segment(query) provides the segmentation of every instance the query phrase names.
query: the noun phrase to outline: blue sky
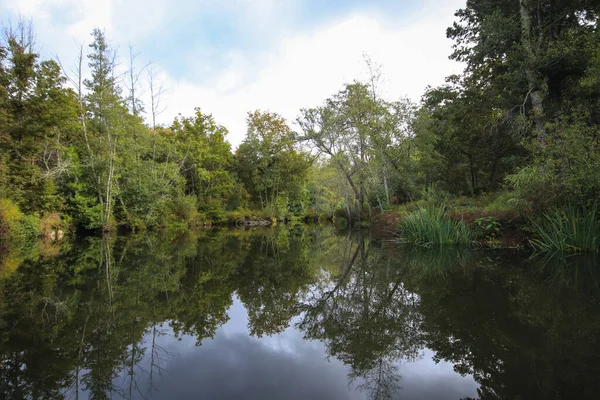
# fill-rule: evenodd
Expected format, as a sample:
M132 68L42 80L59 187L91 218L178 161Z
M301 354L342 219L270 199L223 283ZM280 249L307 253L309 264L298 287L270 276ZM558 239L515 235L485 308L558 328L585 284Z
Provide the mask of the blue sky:
M17 18L19 14L32 18L37 31L39 46L44 57L59 57L65 68L74 67L78 43L89 43L91 28L104 28L113 46L118 47L123 67L128 57L128 48L131 44L139 55L136 61L140 68L150 62L168 91L164 99L167 109L159 118L160 123L168 124L178 112L190 116L195 107L201 107L229 129L231 142L236 145L244 138L246 113L257 108L279 112L292 123L301 107L315 106L340 89L344 82L365 78L367 70L362 55L367 54L382 67L384 78L380 93L391 100L405 95L417 101L427 85L440 85L446 75L460 71L462 66L447 60L451 44L445 37L445 29L452 23L454 11L464 5L464 0L435 1L377 0L366 1L350 0L197 0L0 0L0 15L4 16L3 23Z

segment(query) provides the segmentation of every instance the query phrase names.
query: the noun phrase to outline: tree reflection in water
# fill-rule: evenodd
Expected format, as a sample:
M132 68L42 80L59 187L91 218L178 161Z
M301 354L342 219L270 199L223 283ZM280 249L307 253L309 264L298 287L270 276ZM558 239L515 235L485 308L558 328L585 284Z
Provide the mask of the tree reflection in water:
M163 379L164 365L173 355L158 344L162 335L193 335L199 345L226 322L234 293L246 307L250 334L258 337L280 333L294 322L306 339L323 341L329 354L350 367L349 381L375 399L390 399L402 389L401 365L422 357L425 347L434 350L436 360L452 362L457 373L473 375L480 386L480 399L541 398L545 399L594 398L600 387L600 314L596 260L580 259L524 260L520 257L452 249L419 249L393 246L370 238L366 232L338 233L328 228L284 227L274 230L205 232L174 237L145 235L120 238L91 238L57 248L34 243L35 249L13 249L3 253L0 269L0 390L7 398L64 398L87 390L90 398L107 398L117 394L126 398L152 398L157 379Z

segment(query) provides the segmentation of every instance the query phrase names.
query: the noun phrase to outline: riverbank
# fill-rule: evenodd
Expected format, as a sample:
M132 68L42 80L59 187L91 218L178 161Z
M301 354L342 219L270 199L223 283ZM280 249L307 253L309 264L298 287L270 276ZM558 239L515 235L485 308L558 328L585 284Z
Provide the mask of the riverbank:
M595 207L569 206L549 210L535 209L531 204L513 201L508 193L477 197L463 197L431 201L418 201L395 206L373 217L371 224L378 234L400 242L429 246L433 244L456 245L466 245L494 249L510 249L527 250L540 253L554 252L573 253L600 253L600 224Z
M170 231L179 232L187 230L240 227L269 227L309 223L334 223L340 230L349 226L372 229L378 236L404 243L411 243L427 247L434 244L447 245L464 245L494 249L512 249L536 252L599 253L600 224L595 208L571 207L550 210L536 209L529 203L516 201L507 191L483 196L430 198L392 206L382 212L375 212L367 219L353 222L341 209L330 215L309 209L299 213L269 211L240 208L234 211L224 211L208 214L195 210L180 215L166 214L157 222L152 224L131 224L126 221L113 221L107 229L88 230L76 223L74 218L65 213L47 212L41 215L23 213L16 204L6 199L0 199L0 240L11 243L42 238L49 241L59 241L69 235L99 235L117 231L123 233L154 231Z
M121 220L112 220L102 228L89 229L86 225L68 213L64 212L24 213L16 203L7 198L0 198L0 240L7 242L20 242L34 239L61 240L66 236L80 234L89 235L119 232L172 231L182 231L190 229L266 226L275 226L279 224L313 223L321 221L333 221L333 215L328 215L309 209L299 214L295 214L288 212L273 212L240 208L234 211L225 211L206 213L193 209L178 213L165 213L156 221L144 223L127 219ZM102 226L98 223L93 226Z
M450 208L446 211L449 220L458 223L462 221L472 234L472 239L477 247L496 249L516 249L520 250L530 248L530 241L533 237L530 231L531 229L526 219L501 213L489 213L482 210L465 210ZM403 239L401 223L408 214L401 208L394 208L374 217L371 224L377 235L386 239L410 242L410 240Z

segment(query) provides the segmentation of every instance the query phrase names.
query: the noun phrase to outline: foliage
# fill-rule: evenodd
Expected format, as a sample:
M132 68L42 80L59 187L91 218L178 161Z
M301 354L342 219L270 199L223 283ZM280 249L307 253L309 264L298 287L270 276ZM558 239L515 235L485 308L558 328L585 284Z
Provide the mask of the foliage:
M382 209L388 207L395 193L401 192L404 197L411 200L407 160L411 157L409 143L410 129L414 113L414 107L411 102L405 99L395 102L386 102L378 97L374 87L362 82L355 82L345 85L343 89L326 100L323 106L301 110L301 115L297 121L301 129L298 140L317 150L337 170L344 184L342 191L346 208L351 211L351 216L360 220L363 216L363 209L371 203Z
M600 223L595 209L589 210L574 207L570 207L565 210L556 210L550 213L544 213L542 220L534 223L537 238L530 241L537 252L563 252L568 253L591 252L598 252L600 249Z
M236 151L236 167L238 176L250 198L251 205L267 212L273 215L284 216L291 212L297 214L306 207L305 192L302 188L305 183L309 165L306 154L299 150L295 143L293 133L283 118L275 113L256 111L248 114L247 120L248 128L246 138Z
M475 223L481 230L484 237L491 238L497 237L501 233L502 229L502 224L495 218L491 216L482 217L475 219Z
M19 208L13 201L4 198L0 198L0 238L6 238L10 237L16 233L18 229L18 225L22 219L23 215Z
M472 244L474 240L474 236L463 220L457 221L451 220L446 214L446 209L443 205L438 207L427 207L419 208L404 217L400 220L399 233L402 241L412 243L423 246L431 246L432 244L447 245L468 245Z
M93 29L89 46L82 46L77 69L63 69L56 61L40 59L31 24L22 20L5 28L0 43L0 199L10 199L27 216L61 215L62 227L70 222L82 230L113 231L119 227L137 231L168 226L231 223L252 214L265 220L343 216L351 223L364 224L381 213L410 202L400 211L408 215L406 224L420 225L427 212L414 210L447 203L452 211L428 226L434 231L457 229L464 238L429 239L416 231L414 241L468 242L460 218L486 239L498 239L500 229L511 229L531 214L535 216L573 203L592 207L600 194L600 150L598 146L600 39L596 27L600 8L594 3L579 1L554 2L470 0L456 14L456 21L446 32L454 42L451 58L464 63L465 71L448 77L443 85L426 89L419 105L405 98L387 99L382 96L380 67L366 58L369 80L348 82L319 105L299 111L296 133L276 111L248 112L246 137L235 151L228 142L228 130L198 106L191 116L178 115L169 126L156 126L160 90L150 81L152 127L144 122L144 105L136 95L148 90L138 78L133 58L129 67L130 83L124 84L120 78L119 56L103 30ZM26 231L34 232L34 218L30 217ZM495 193L503 193L491 202L487 201Z
M41 223L40 218L34 215L25 215L20 222L19 236L20 236L26 239L36 239L41 233Z
M600 149L598 145L598 130L584 121L590 117L584 114L570 117L568 123L566 117L558 123L548 127L548 132L553 132L545 148L537 152L532 163L507 177L507 183L515 189L516 195L533 205L537 210L541 210L564 206L571 202L591 206L596 200L600 193Z
M197 205L197 198L194 196L182 196L174 199L170 204L170 210L176 220L186 222L190 224L193 224L198 216Z

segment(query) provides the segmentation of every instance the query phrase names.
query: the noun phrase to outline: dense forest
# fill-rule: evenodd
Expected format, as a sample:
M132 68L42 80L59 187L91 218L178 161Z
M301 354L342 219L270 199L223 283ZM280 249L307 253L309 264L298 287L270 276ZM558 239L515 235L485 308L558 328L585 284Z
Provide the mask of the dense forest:
M58 61L39 59L32 25L24 20L4 28L0 46L0 236L7 237L49 235L72 228L95 231L136 230L174 226L234 223L256 217L262 220L335 218L357 222L388 213L405 218L405 231L426 218L451 223L452 232L479 229L479 237L491 242L507 229L521 234L534 231L538 248L553 245L567 249L597 250L600 230L594 207L600 191L600 106L600 34L597 27L600 2L583 0L493 0L470 0L456 14L456 22L446 33L454 42L451 58L465 64L464 73L448 77L444 86L427 88L418 105L407 99L385 100L380 92L381 73L378 64L368 61L370 80L350 82L314 108L299 110L297 121L287 121L273 110L248 112L246 138L235 151L227 141L228 130L205 111L211 104L202 104L193 116L178 116L170 126L158 126L155 119L161 110L161 84L149 78L150 104L141 104L139 93L146 72L132 61L125 72L117 67L118 55L101 29L94 29L89 46L80 49L76 73L65 73ZM587 228L588 236L582 239L563 229L571 220ZM414 241L428 242L426 233L416 231ZM477 235L465 233L466 242ZM461 242L453 232L451 242Z

